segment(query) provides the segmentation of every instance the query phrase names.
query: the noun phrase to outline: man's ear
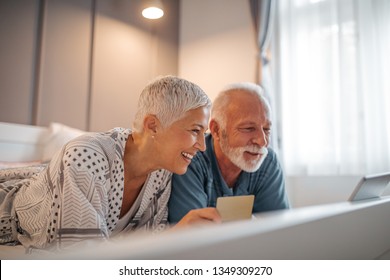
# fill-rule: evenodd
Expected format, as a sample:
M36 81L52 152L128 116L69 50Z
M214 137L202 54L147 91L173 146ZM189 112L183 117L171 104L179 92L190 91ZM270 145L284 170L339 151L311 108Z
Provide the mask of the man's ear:
M156 116L152 114L148 114L144 119L143 126L144 124L144 131L151 134L151 135L155 135L156 134L159 127L160 123Z
M220 136L220 127L218 123L213 119L211 119L209 124L210 132L212 135L214 139L219 140Z

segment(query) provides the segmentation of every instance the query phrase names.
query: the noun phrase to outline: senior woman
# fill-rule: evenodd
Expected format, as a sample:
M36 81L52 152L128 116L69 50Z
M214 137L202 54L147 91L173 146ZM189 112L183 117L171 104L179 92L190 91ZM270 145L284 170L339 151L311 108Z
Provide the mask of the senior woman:
M154 232L164 230L167 225L167 205L170 194L172 173L184 174L196 152L205 150L204 134L207 129L211 103L207 96L200 87L186 80L172 76L165 76L154 80L145 87L140 96L137 111L132 129L116 128L104 133L87 133L67 143L53 158L46 168L28 180L23 180L14 186L1 203L1 219L11 231L2 231L0 238L2 242L19 242L27 248L33 248L53 250L62 249L82 240L99 238L105 240L120 233L142 229ZM220 222L220 216L214 207L190 211L175 227L182 227L194 223L205 223Z

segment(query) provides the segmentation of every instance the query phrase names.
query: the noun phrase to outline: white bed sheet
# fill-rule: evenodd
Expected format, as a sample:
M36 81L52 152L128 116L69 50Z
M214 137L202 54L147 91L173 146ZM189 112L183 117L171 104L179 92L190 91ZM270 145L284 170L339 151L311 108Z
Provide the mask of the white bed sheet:
M5 260L10 259L10 260L15 259L23 259L27 257L27 256L25 253L25 248L21 245L12 246L0 245L0 258L1 260Z

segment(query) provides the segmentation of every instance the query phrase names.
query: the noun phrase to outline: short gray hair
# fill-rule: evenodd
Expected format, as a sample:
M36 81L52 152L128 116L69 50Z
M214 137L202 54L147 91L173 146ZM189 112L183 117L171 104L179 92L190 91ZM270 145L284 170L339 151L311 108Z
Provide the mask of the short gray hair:
M226 128L227 120L226 109L230 101L233 92L240 91L244 91L258 98L260 102L265 106L266 113L269 118L271 117L271 109L269 103L265 97L263 89L260 85L254 83L246 82L239 82L237 83L233 83L226 86L223 89L217 96L213 102L211 113L211 118L218 122L220 126L224 129ZM242 109L245 110L245 108Z
M139 132L143 130L143 119L149 114L155 115L161 123L163 127L167 127L177 120L179 120L187 111L201 107L211 107L211 101L202 89L197 85L184 79L169 75L167 76L161 76L150 82L142 91L138 101L138 106L133 125L133 130Z

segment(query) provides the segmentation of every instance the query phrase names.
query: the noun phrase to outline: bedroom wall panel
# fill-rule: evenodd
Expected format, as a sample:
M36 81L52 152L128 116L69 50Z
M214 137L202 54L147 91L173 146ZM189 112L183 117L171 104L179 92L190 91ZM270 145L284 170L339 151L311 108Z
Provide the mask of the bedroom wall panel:
M159 75L173 74L177 76L178 64L179 0L163 1L165 16L161 19L153 21L141 18L141 1L115 0L110 1L100 0L16 0L14 1L0 1L0 36L2 36L0 74L0 121L43 126L47 126L52 122L58 122L81 130L100 131L117 126L131 126L139 94L148 81Z
M38 108L37 125L46 126L53 122L58 122L66 124L73 127L85 130L87 128L89 67L90 62L92 19L91 0L72 0L66 1L56 0L46 1L43 35L41 61L40 60L41 68L38 97Z
M103 1L97 1L96 14L92 82L91 118L90 130L95 131L105 130L117 126L130 127L135 114L139 95L147 82L159 75L176 74L178 62L178 1L164 1L165 16L155 21L144 19L141 14L141 6L139 1Z
M256 64L257 56L255 32L252 24L249 3L251 1L223 0L199 0L195 1L189 0L181 0L180 13L180 31L179 74L199 84L213 100L218 92L228 83L243 81L256 82Z
M15 0L11 1L0 1L0 38L1 38L0 51L0 121L24 124L32 124L32 99L34 87L34 74L35 52L39 7L39 1L25 0Z
M91 131L105 130L116 126L131 127L132 114L136 108L139 94L147 80L151 78L150 59L151 61L151 38L149 34L143 30L148 26L131 10L135 10L138 6L135 1L98 1L97 5L95 37L93 64L91 114Z

